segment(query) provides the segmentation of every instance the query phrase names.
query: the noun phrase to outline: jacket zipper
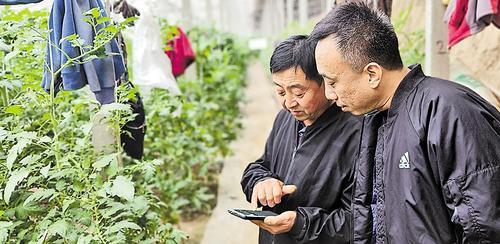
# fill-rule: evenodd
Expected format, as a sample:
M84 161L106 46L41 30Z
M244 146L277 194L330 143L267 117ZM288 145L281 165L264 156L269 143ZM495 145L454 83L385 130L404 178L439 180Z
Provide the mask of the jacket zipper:
M297 145L296 147L295 145L293 152L292 157L288 171L284 179L285 184L287 181L288 183L288 180L292 171L292 168L294 164L295 160L296 152L300 146L301 145ZM304 134L303 136L305 136Z
M294 149L293 151L292 158L290 164L290 166L285 177L283 181L285 184L287 183L290 176L292 170L291 170L294 164L295 160L296 153L300 146L297 141L298 141L298 134L296 134L295 141ZM306 134L307 130L307 126L306 128L303 135L302 136L302 143L303 141L304 143ZM297 128L297 125L296 126Z
M350 229L352 230L350 241L349 244L354 244L355 231L354 228L355 223L354 212L355 212L354 205L354 198L356 195L356 189L358 177L358 173L357 168L358 170L359 157L362 155L361 152L363 148L362 146L363 144L363 134L365 129L365 119L367 118L363 118L362 125L360 133L360 142L356 159L355 158L356 161L353 168L353 175L354 173L353 182L353 188L351 194L351 216L352 216Z

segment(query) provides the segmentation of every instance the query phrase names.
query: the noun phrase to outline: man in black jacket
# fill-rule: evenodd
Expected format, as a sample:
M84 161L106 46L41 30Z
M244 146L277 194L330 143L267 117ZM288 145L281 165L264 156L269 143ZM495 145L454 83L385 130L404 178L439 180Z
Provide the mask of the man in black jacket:
M500 243L500 112L470 89L447 80L425 76L418 64L407 68L403 66L398 49L398 40L388 17L362 4L347 4L336 7L316 25L309 40L317 45L315 51L318 71L324 77L326 96L344 110L357 115L365 114L359 160L356 168L353 201L353 241L358 243Z
M294 36L279 44L272 55L270 65L273 80L276 86L276 93L284 109L280 111L276 118L262 157L248 166L244 172L241 183L244 192L248 200L256 207L258 202L265 209L281 214L276 217L268 217L263 221L252 221L260 227L259 243L266 243L346 243L350 241L351 226L350 211L353 167L359 146L361 120L347 113L344 113L325 98L323 81L317 72L314 57L314 47L306 43L306 36Z

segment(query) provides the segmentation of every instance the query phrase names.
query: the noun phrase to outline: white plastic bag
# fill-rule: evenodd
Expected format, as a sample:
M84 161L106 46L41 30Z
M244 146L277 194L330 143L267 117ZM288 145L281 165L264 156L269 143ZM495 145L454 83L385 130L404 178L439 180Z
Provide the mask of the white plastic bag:
M172 65L170 60L162 49L160 33L160 28L157 21L148 9L144 7L140 9L141 15L135 24L135 28L133 40L133 58L133 75L134 83L145 88L150 88L154 87L158 88L167 89L172 93L176 95L180 94L180 91L177 85L176 80L172 73Z

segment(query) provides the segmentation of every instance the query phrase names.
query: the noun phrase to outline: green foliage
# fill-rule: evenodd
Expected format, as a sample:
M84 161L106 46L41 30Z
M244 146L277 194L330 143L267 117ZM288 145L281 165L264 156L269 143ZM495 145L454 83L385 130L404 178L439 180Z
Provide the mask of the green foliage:
M153 90L151 95L145 98L145 102L147 109L148 127L145 145L146 159L154 159L161 160L162 164L158 174L162 175L152 185L165 202L173 202L165 208L165 214L172 219L179 219L179 214L188 215L209 211L213 207L215 197L211 192L215 191L217 174L220 169L220 159L230 153L229 142L236 138L237 132L241 125L239 121L239 106L243 96L242 88L245 84L246 66L250 56L250 52L243 44L231 35L220 33L214 30L200 29L191 29L187 34L196 53L196 60L197 76L194 80L179 76L178 83L182 92L181 96L176 97L163 90ZM177 29L171 26L162 26L162 30L171 31L165 35L171 38L178 34Z
M0 86L2 100L0 104L0 208L0 242L18 243L39 242L44 243L177 243L186 238L185 234L173 227L180 215L209 211L218 165L218 159L230 153L228 143L236 137L236 131L240 127L238 106L241 101L248 51L234 42L232 37L212 31L198 30L189 33L196 49L199 77L194 80L180 79L179 84L183 92L183 96L173 96L162 90L154 90L145 100L148 122L144 160L133 160L124 156L118 144L114 154L98 154L93 151L91 140L92 118L100 106L82 91L69 92L61 91L55 99L40 88L43 70L45 42L47 12L13 12L7 9L0 12L0 72ZM72 59L66 64L83 63L103 55L102 46L127 24L112 25L94 9L86 13L86 21L96 29L97 37L93 45L84 45L77 35L65 38L81 50L81 56ZM119 102L102 108L112 114L107 121L118 133L123 124L132 118L129 107ZM120 87L117 92L118 102L132 97L134 91Z
M38 89L43 71L43 54L45 51L45 43L40 36L47 27L47 23L46 12L36 11L38 12L31 12L27 10L23 10L18 12L10 11L9 8L4 8L0 13L0 96L1 98L0 105L7 108L8 112L16 111L20 114L22 107L13 108L8 106L11 99L16 97L23 85L25 89Z
M407 22L411 12L413 4L411 1L406 8L399 13L393 17L392 22L400 43L399 46L401 57L404 64L409 65L417 63L424 65L425 57L425 34L423 29L419 29L412 31L408 31L404 29L407 27Z
M303 24L297 21L290 22L277 36L270 40L270 45L266 49L262 50L259 56L259 59L262 63L265 68L265 70L269 70L269 64L270 58L276 46L279 42L284 40L293 35L309 35L313 28L316 23L314 20L310 20Z

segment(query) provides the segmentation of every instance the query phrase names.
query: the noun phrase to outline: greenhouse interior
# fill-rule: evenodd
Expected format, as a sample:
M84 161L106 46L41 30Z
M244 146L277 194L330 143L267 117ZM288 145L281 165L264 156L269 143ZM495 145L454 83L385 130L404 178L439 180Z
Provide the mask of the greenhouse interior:
M322 243L500 243L500 0L144 0L0 0L0 243L183 243L187 244Z

